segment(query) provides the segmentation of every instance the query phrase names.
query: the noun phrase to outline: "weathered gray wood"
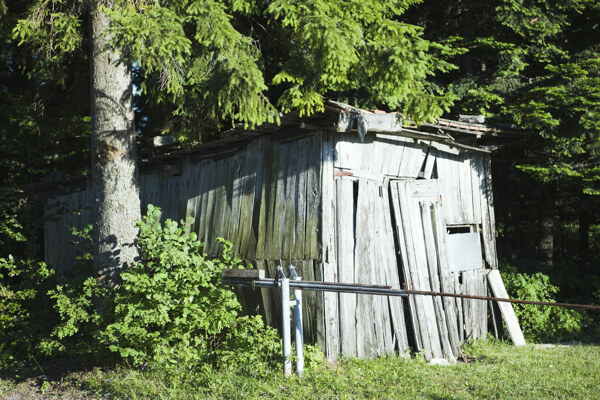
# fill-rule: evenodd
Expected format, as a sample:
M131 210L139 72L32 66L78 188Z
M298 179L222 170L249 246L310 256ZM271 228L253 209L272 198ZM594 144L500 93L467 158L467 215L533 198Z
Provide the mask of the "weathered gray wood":
M334 168L334 176L349 176L355 179L364 179L378 182L379 183L383 183L386 178L390 178L390 176L382 173L369 171L360 170L352 169L346 169Z
M210 180L208 173L209 168L201 168L200 192L200 196L199 207L197 217L198 221L196 231L198 235L199 240L204 242L205 238L206 226L207 215L208 199L210 190L209 186Z
M491 165L491 160L489 156L482 156L483 160L484 170L483 174L484 176L484 187L481 191L482 217L482 229L484 236L484 248L485 258L490 268L497 269L498 266L495 239L495 221L493 195L492 188Z
M408 229L411 229L411 235L407 234L407 226L405 226L405 236L409 241L409 247L414 248L414 263L412 267L411 275L417 290L431 290L429 275L427 264L426 251L423 239L424 238L422 221L418 205L418 200L413 198L412 188L410 182L402 182L405 201L403 203L401 198L401 211L403 214L403 219L408 222ZM420 296L421 307L421 319L425 321L425 333L428 337L430 348L425 348L426 356L429 355L433 358L442 358L443 356L440 334L437 324L433 299L430 297Z
M402 130L402 119L401 114L396 114L388 113L386 114L362 114L361 117L367 125L368 131L373 132L398 132Z
M284 217L284 229L282 232L282 257L293 259L294 254L296 226L296 214L297 190L297 178L299 173L298 162L298 149L296 149L296 142L291 142L284 145L288 147L288 154L285 188L285 205L283 219Z
M322 201L321 234L322 258L324 262L329 263L335 262L336 255L335 250L335 193L334 170L334 155L333 142L331 137L325 136L322 142L322 154L321 193ZM337 280L337 276L334 276L335 280Z
M218 254L220 246L216 239L218 237L225 237L225 239L229 239L223 229L225 220L228 220L231 216L231 214L226 212L227 206L227 182L229 166L227 162L228 160L222 160L222 167L216 171L218 185L215 192L215 203L212 221L209 232L209 239L207 243L205 243L209 255L214 256Z
M432 147L430 147L428 153L426 157L423 175L423 178L428 179L433 179L433 172L435 164L436 158L436 151L437 150Z
M355 209L353 188L354 184L352 180L342 178L336 180L336 213L337 261L339 280L340 282L351 283L355 283L354 268L354 237L355 233L354 226L354 215ZM357 354L356 325L356 307L357 295L352 293L340 293L339 298L340 320L340 353L354 358Z
M334 168L333 164L334 160L333 143L332 137L324 137L322 144L322 155L321 194L322 198L321 239L323 267L323 277L325 281L335 282L338 280L337 273L335 242L335 197ZM336 361L339 351L339 314L338 293L325 292L323 296L326 339L325 354L330 361Z
M272 290L274 289L268 288L261 288L260 293L262 304L262 312L265 319L265 323L271 326L275 326L274 315L274 304ZM265 277L269 276L269 272L267 269L266 261L262 260L253 260L253 265L260 271L264 271Z
M281 321L281 294L279 288L275 288L271 289L268 289L271 293L273 301L272 313L273 319L278 326ZM268 278L275 278L277 274L276 271L277 266L281 266L281 260L265 260L265 270Z
M262 171L262 179L260 187L260 195L259 218L257 229L257 234L256 257L260 259L268 258L270 254L267 243L269 236L269 229L272 237L271 206L272 198L272 191L274 164L274 147L273 143L265 144L264 157L259 157L264 159Z
M361 142L356 134L338 133L340 134L335 135L335 149L337 156L335 159L334 167L339 168L343 168L361 170L362 156L362 151L367 145Z
M428 142L419 141L415 144L417 144L417 151L414 152L414 158L412 161L411 167L410 176L414 178L418 178L425 160L426 156L427 156L429 147Z
M338 294L330 292L323 292L323 303L325 334L325 347L324 352L329 361L336 361L339 355L339 313ZM336 282L337 268L335 263L322 263L324 281L331 282Z
M192 221L190 226L187 228L189 232L195 232L197 228L197 214L199 206L198 205L201 200L199 196L195 196L188 199L186 206L186 218L185 216L186 221Z
M310 138L311 144L311 151L308 156L308 165L312 166L308 169L307 180L307 195L306 226L305 237L306 237L304 254L305 258L315 260L321 257L320 253L319 238L318 230L321 222L321 193L322 189L321 170L322 148L323 134L317 133Z
M237 241L240 225L240 214L243 189L245 178L243 168L248 154L244 153L238 153L228 158L223 160L223 171L218 171L219 179L218 184L222 185L220 196L223 202L219 207L220 212L224 213L218 221L218 229L214 230L220 233L221 236L232 242L234 255L238 255L239 245Z
M261 279L266 277L265 270L253 269L222 269L222 277L239 278L244 278Z
M229 229L232 237L235 237L235 254L242 259L249 258L248 249L251 245L255 249L256 243L252 236L252 220L254 213L254 207L256 180L257 157L259 157L258 148L258 142L252 142L247 148L245 152L245 159L240 174L241 185L240 200L240 209L239 226L232 225ZM250 244L251 240L254 243Z
M315 292L315 311L317 323L316 336L319 347L325 351L327 343L327 337L326 328L327 328L325 311L324 292ZM324 281L324 272L323 263L316 261L314 267L315 276L314 277L316 281Z
M357 129L357 124L362 123L366 131L373 132L398 132L402 130L402 119L400 114L379 114L361 113L357 109L353 109L354 112L340 113L336 126L337 132L349 132ZM337 102L336 106L341 107L348 107Z
M283 217L277 208L284 207L284 194L283 192L285 183L282 170L285 171L285 158L288 154L281 154L282 148L278 143L274 143L273 150L273 159L271 177L270 196L268 217L267 234L265 242L265 257L272 260L279 258L281 248L280 234L281 236L281 227L279 222Z
M380 210L379 187L376 183L367 181L365 185L367 189L367 194L369 202L368 210L370 223L365 226L365 234L370 236L371 247L370 276L369 281L376 284L382 282L381 271L380 247L382 244L379 235L379 224ZM387 311L387 304L383 304L381 296L374 296L372 300L372 308L371 320L375 328L375 334L376 354L381 355L385 354L386 348L391 342L391 326L389 326L389 318ZM388 326L386 330L386 320Z
M439 248L436 244L434 233L434 226L432 218L432 211L433 205L426 201L420 203L420 208L425 240L425 244L431 289L437 292L441 291L440 278L439 272L438 257ZM459 354L455 354L449 338L451 334L449 332L450 325L446 320L446 315L441 297L435 297L434 300L435 313L438 325L443 353L445 358L454 362Z
M482 195L481 197L482 187L485 183L483 160L486 155L480 154L466 153L465 156L470 164L471 178L471 186L473 202L473 213L475 222L481 224L483 223L482 208ZM483 208L487 208L487 204L483 204Z
M471 155L468 153L455 155L439 151L436 160L438 176L441 184L441 191L444 207L445 221L448 225L459 224L473 224L479 222L479 218L475 218L473 214L473 193L470 163L465 163L465 158Z
M414 166L414 162L416 158L416 152L420 150L414 140L410 139L404 143L404 149L398 171L396 175L400 177L416 178L418 176L412 176L412 171Z
M473 193L471 173L471 166L470 159L472 155L467 152L462 152L459 156L456 164L458 177L459 201L459 207L461 218L466 223L479 223L481 218L475 218L473 200Z
M206 201L204 223L199 227L204 231L201 239L204 244L204 248L208 253L211 238L212 230L212 225L215 203L215 196L217 191L216 184L216 174L212 174L209 178L211 182L210 188L207 196Z
M514 344L518 346L521 346L526 344L525 340L511 303L503 302L497 302L508 330L509 335ZM493 270L488 273L487 278L493 293L495 297L502 298L509 298L504 285L500 274L498 270Z
M431 178L440 158L445 159L447 166L445 177L449 179L443 190L444 207L439 208L440 215L452 201L452 185L459 185L449 223L476 223L481 218L486 262L491 266L495 265L493 206L491 202L491 181L486 180L488 158L465 153L449 155L432 147L425 159L425 150L429 142L382 133L369 135L362 144L355 135L318 133L312 136L287 142L276 142L270 137L257 138L245 148L219 159L184 159L180 176L161 176L154 172L143 177L142 202L163 206L163 217L179 218L188 215L196 219L194 229L207 244L207 250L214 254L218 248L213 238L223 235L234 242L237 256L255 261L289 259L318 275L320 280L346 281L344 274L352 274L347 281L356 281L359 274L364 283L400 285L396 255L387 232L391 212L386 191L378 187L404 169L402 176L414 178L421 168L423 177ZM447 356L447 345L442 327L444 318L453 355L458 348L465 323L462 313L462 300L446 299L420 300L419 306L411 299L372 297L359 313L355 295L333 295L329 298L313 296L314 307L307 307L304 321L314 320L313 329L317 330L317 320L323 321L319 330L324 348L332 345L334 331L338 332L342 352L349 355L358 354L358 347L363 346L363 354L386 354L395 339L399 349L407 343L402 302L408 301L418 348L423 348L421 335L426 335L429 349L435 348L434 337L442 338L441 350ZM456 275L444 273L448 261L443 262L442 237L445 229L444 218L430 226L417 206L424 198L435 207L439 204L440 190L432 183L419 181L410 183L404 196L409 206L400 201L396 182L392 183L392 195L395 199L394 211L405 287L419 288L424 281L433 288L438 280L441 290L454 291L458 285ZM354 241L353 180L370 181L364 184L370 194L363 201L363 228ZM85 218L63 213L61 222L45 226L46 234L68 239L67 225L80 225ZM468 308L467 323L473 337L485 336L484 307L477 306ZM357 338L356 323L354 337L345 327L362 312L363 337L367 336L367 345ZM357 271L359 241L370 244L370 252L360 255L363 265L379 269ZM73 259L77 249L69 248L59 253L47 249L48 257L62 260ZM481 293L487 291L479 277L466 283L469 291ZM65 208L74 209L87 200L72 198L65 202ZM340 167L337 182L345 182L345 189L335 188L333 167ZM341 189L348 196L346 209L340 211ZM327 325L335 317L343 324L334 329ZM440 332L436 334L430 326L432 315ZM345 226L340 220L340 213L350 216ZM264 305L274 298L262 295ZM344 300L350 296L356 300L353 304ZM429 307L434 313L423 312L424 318L419 314ZM437 249L437 269L434 260L436 255L431 249ZM342 263L352 264L348 270ZM310 296L306 291L305 304Z
M392 214L389 195L389 186L383 191L382 204L382 209L380 213L382 223L380 235L382 246L380 246L382 253L382 265L385 276L383 282L393 288L401 289L399 274L399 269L395 248L388 244L394 243L393 230L391 218ZM387 298L393 333L398 351L399 355L404 356L408 355L409 348L407 331L404 313L404 299L393 296Z
M421 290L430 290L429 276L428 276L426 255L423 243L423 232L421 220L411 186L411 181L397 181L395 185L398 192L398 204L394 206L400 210L400 220L402 224L404 245L401 243L407 253L408 267L408 275L412 283L412 289ZM431 297L414 296L415 315L418 319L422 348L426 359L443 357L433 303Z
M488 326L488 302L484 301L479 301L478 303L477 322L479 326L479 332L480 334L479 339L483 340L487 340ZM489 296L488 290L487 277L487 271L483 269L479 271L479 275L477 281L478 288L478 292L483 296Z
M267 149L265 140L259 140L257 144L254 164L250 166L254 169L254 187L249 187L249 193L252 197L251 222L248 227L246 253L248 258L255 259L258 246L259 227L262 222L260 219L262 207L262 194L264 182L263 177L264 176L263 172Z
M303 301L303 323L304 339L306 344L316 344L317 342L316 338L317 324L315 311L316 293L315 291L302 291ZM298 275L304 280L315 281L314 266L314 262L311 260L295 260L293 263L297 270Z
M463 305L465 325L465 334L466 338L472 340L485 339L487 332L487 302L473 299L463 299ZM487 285L484 285L483 278L486 271L482 269L466 271L462 272L463 288L463 294L482 296L487 296Z
M403 288L409 290L413 290L413 284L409 265L411 261L409 261L409 252L407 244L407 240L404 234L404 224L400 210L400 199L398 187L398 183L394 181L390 183L390 187L392 200L392 209L394 214L395 224L395 231L397 236L400 254L402 262L401 264L403 277L404 277ZM421 337L421 330L417 313L416 296L408 296L409 306L411 329L415 338L416 345L418 349L423 349L423 341Z
M440 282L440 288L442 292L449 293L455 293L455 288L453 279L451 276L448 264L446 242L446 228L443 222L443 214L441 210L440 202L434 202L432 211L433 211L432 219L437 251ZM458 315L458 310L455 298L447 297L443 297L442 300L443 301L450 343L452 347L454 356L460 354L461 342L459 329L457 321Z
M356 217L355 250L354 256L355 264L355 283L373 284L371 275L373 268L373 250L372 235L369 234L369 227L372 222L373 211L371 205L371 196L369 192L368 181L359 181ZM356 328L357 354L359 358L373 357L377 355L376 333L373 318L373 295L361 295L357 296L356 309Z
M462 299L458 298L456 300L456 304L458 315L459 340L463 343L466 339L465 330L465 319ZM463 293L463 286L460 282L460 277L461 273L449 272L449 276L450 276L455 288L454 293L460 294Z
M381 134L376 134L372 146L373 152L370 156L375 155L377 156L373 157L372 156L370 168L366 168L369 170L385 174L390 169L387 165L395 164L395 160L391 153L390 148L393 148L389 144Z
M373 282L382 284L387 281L387 270L391 267L386 254L393 240L385 240L389 239L386 234L390 222L391 214L385 212L385 200L389 196L387 187L384 188L378 184L369 181L374 208L374 218L371 227L371 233L373 236L374 250L374 277ZM378 346L378 354L382 355L394 352L394 340L388 300L382 296L376 296L374 299L374 316L376 324L376 330ZM393 268L397 270L396 262L393 262Z
M310 138L306 138L295 142L296 150L299 153L297 163L297 176L295 192L295 226L293 227L295 236L293 246L292 254L294 258L299 260L306 259L304 249L305 249L306 231L307 188L307 180L308 170L311 166L308 165L308 155L311 150L310 145Z

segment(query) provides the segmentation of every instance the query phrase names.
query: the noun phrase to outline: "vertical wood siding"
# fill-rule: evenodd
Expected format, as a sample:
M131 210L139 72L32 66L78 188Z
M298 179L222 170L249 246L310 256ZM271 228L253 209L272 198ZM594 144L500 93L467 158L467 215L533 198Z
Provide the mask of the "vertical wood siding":
M142 206L152 204L162 208L162 219L192 219L191 231L197 232L209 256L220 252L217 236L233 242L235 256L265 270L268 277L274 277L277 266L294 265L302 279L379 284L408 288L464 293L487 294L484 270L456 273L449 271L445 248L446 225L481 224L485 257L488 267L497 268L489 155L468 152L448 152L427 142L388 134L371 134L362 143L355 133L315 132L311 135L287 141L261 135L227 154L211 158L190 154L172 162L181 164L179 176L155 171L140 176ZM305 339L308 343L319 343L331 361L340 355L369 357L396 352L407 354L410 342L418 349L425 349L426 357L455 359L463 340L484 337L487 331L487 306L485 302L416 296L408 299L305 291L303 315ZM53 198L47 205L45 230L46 260L61 272L70 269L81 248L70 243L73 239L68 226L82 227L91 222L91 194L89 190ZM261 312L269 324L278 326L281 315L279 291L270 289L254 290L248 288L239 290L246 298L246 312Z

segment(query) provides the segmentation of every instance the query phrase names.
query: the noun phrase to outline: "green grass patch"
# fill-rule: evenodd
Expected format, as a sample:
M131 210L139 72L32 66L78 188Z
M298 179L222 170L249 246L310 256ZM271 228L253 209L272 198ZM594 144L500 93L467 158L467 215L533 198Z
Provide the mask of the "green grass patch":
M550 398L557 399L600 399L600 346L577 345L546 348L527 346L519 348L503 343L486 342L466 348L463 362L447 366L432 366L419 358L408 359L392 357L369 360L343 360L332 365L325 363L307 372L303 378L294 377L287 379L283 377L280 370L274 370L265 376L242 374L234 370L222 371L187 372L179 374L167 373L158 368L145 370L122 367L110 369L95 369L89 372L68 374L45 385L44 394L49 397L66 398L167 399L331 399L379 399L398 398L451 399L477 399L481 398L512 399ZM22 385L41 387L47 380L39 378L17 384L6 378L0 381L0 397L8 396Z

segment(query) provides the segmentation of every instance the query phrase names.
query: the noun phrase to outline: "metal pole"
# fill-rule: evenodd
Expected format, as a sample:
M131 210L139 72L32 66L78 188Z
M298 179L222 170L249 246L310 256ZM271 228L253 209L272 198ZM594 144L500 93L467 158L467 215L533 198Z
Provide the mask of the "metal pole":
M342 292L364 294L369 294L408 297L406 291L376 285L346 284L340 284L333 282L303 281L290 280L289 283L290 288L300 288L304 290L310 290L336 292ZM278 284L275 279L269 278L254 279L225 277L221 281L226 285L250 285L254 287L276 287Z
M487 300L520 304L527 304L545 306L551 306L592 310L600 310L600 305L595 305L575 304L514 299L451 293L428 291L392 289L388 286L355 284L313 281L294 281L289 281L289 286L293 288L300 288L306 290L364 294L406 297L413 295L438 296L482 300ZM226 277L221 281L227 285L251 285L255 287L276 287L275 279L264 278L260 279L234 278Z
M302 311L302 291L299 289L294 289L294 296L295 300L294 309L295 331L295 344L297 360L296 363L296 372L298 376L302 376L304 368L303 342ZM289 267L291 276L296 282L302 279L297 274L294 267L291 264Z
M291 349L290 326L290 302L289 283L289 279L285 277L280 267L278 267L278 274L280 274L279 281L281 292L282 323L283 359L284 375L288 378L291 374L291 362L290 357Z

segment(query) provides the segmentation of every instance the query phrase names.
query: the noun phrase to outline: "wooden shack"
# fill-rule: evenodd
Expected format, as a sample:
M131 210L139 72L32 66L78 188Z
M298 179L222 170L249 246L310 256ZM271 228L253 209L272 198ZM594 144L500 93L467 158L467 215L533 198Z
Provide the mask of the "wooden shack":
M503 131L489 126L445 120L414 127L403 124L398 114L374 113L331 102L323 112L310 117L284 116L281 125L264 125L252 131L236 128L224 133L219 140L188 150L162 155L142 167L140 177L142 204L161 206L164 218L181 219L193 217L193 229L205 244L207 254L218 253L217 236L233 241L235 255L274 276L276 266L293 264L304 279L389 285L394 287L482 295L488 295L487 272L497 268L491 176L489 144L503 135ZM366 295L305 292L304 323L305 341L319 344L331 361L341 355L369 357L412 350L421 352L428 359L437 358L456 359L463 342L487 337L488 327L502 326L491 304L485 301L419 296L406 299ZM76 253L69 226L81 227L91 222L91 188L52 197L48 202L45 235L46 261L59 270L71 267ZM277 290L259 289L245 295L248 311L262 313L269 324L276 324L280 314Z

